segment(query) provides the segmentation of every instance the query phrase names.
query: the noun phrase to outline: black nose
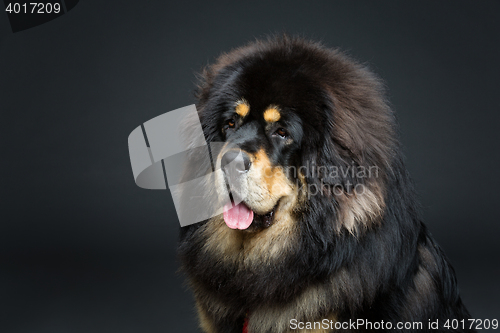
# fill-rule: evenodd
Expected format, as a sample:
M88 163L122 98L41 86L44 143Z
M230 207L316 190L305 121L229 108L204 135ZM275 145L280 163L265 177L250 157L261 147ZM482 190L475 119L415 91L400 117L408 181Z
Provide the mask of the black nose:
M233 149L228 151L222 156L221 161L221 168L225 171L227 165L232 162L235 161L231 166L235 165L234 166L234 170L240 173L246 173L250 168L251 164L249 156L244 152L240 150L235 150Z

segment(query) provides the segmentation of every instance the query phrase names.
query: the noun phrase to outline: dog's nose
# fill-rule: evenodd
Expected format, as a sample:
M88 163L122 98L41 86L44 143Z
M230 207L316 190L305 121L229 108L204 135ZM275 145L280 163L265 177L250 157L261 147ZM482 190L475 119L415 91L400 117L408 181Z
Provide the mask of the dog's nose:
M250 168L251 164L249 156L244 152L240 150L229 150L222 156L221 161L221 168L225 171L227 165L234 161L233 166L234 164L234 170L240 173L248 172Z

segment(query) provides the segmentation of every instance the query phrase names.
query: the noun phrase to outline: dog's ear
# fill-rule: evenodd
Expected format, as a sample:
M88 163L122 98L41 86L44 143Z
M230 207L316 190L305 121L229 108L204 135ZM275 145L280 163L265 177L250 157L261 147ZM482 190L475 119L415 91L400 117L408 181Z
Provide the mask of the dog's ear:
M364 181L355 170L359 169L360 159L357 148L352 146L344 139L335 135L334 114L334 107L332 103L328 103L318 107L316 114L323 116L315 120L316 124L304 130L309 131L304 137L302 155L303 174L308 184L314 184L320 190L322 195L331 196L334 190L341 190L350 193L355 185Z
M334 221L337 231L344 229L353 234L370 225L375 221L379 221L384 207L384 195L385 189L383 172L384 152L378 151L380 142L375 142L376 138L370 137L370 126L378 126L365 124L367 120L362 118L362 113L352 108L337 104L332 101L322 106L321 112L324 116L323 129L320 133L325 133L323 137L315 134L305 136L309 142L304 142L303 157L302 163L305 167L304 177L307 184L308 196L322 196L313 200L327 204L333 200L337 208ZM362 130L363 123L367 130Z
M220 130L218 126L218 113L213 111L214 110L220 107L218 95L223 96L225 93L223 87L234 69L231 65L233 59L230 59L226 56L221 56L217 62L204 68L201 72L197 74L198 83L195 92L195 97L197 101L196 105L199 117L202 124L203 131L207 142L222 141L220 134Z

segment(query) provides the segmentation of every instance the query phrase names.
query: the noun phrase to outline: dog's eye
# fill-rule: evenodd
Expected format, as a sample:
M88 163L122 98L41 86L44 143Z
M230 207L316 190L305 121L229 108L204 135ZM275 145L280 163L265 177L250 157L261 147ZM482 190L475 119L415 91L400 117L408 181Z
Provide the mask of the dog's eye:
M234 128L235 126L235 121L232 119L230 119L226 121L226 128Z
M274 133L274 135L276 135L282 138L286 138L288 135L287 131L283 128L278 128Z

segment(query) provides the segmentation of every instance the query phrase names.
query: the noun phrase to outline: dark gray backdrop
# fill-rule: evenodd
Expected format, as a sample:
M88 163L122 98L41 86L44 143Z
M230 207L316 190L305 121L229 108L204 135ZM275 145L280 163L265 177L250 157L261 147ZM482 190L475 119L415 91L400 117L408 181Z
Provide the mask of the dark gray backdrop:
M136 126L162 113L193 103L194 73L223 52L269 32L282 31L302 34L348 51L354 57L369 64L387 83L390 100L398 115L407 162L422 199L426 223L455 266L463 298L474 318L500 318L499 257L499 159L500 1L327 1L319 2L289 1L278 3L123 1L81 1L72 11L44 25L12 34L5 13L0 13L0 153L0 174L0 332L197 332L192 297L182 284L174 254L179 224L168 191L147 191L135 186L128 157L127 136Z

